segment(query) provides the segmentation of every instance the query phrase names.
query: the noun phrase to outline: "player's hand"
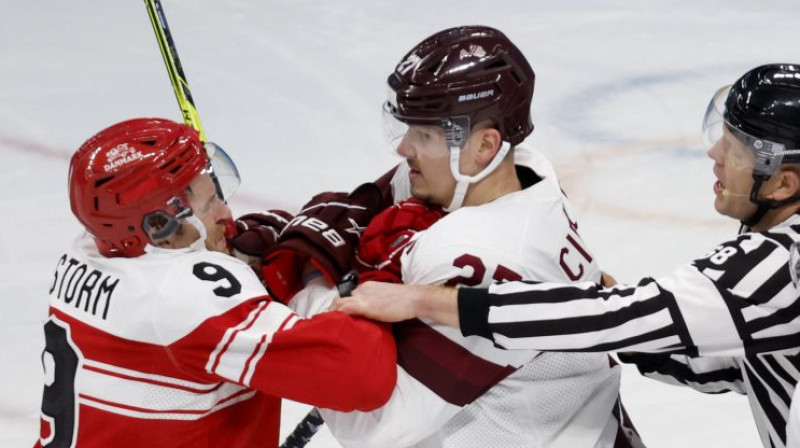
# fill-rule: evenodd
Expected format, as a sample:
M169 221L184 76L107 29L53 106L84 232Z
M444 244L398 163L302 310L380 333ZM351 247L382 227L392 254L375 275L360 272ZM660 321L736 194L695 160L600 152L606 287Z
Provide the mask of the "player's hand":
M279 300L287 301L303 286L300 272L308 260L335 285L350 269L357 245L366 226L380 209L381 199L381 191L375 184L367 183L358 187L351 193L326 192L315 196L287 226L283 229L275 246L266 256L263 270L264 278L272 295Z
M229 240L232 248L232 255L246 262L261 275L261 260L276 243L280 233L292 218L290 213L280 210L271 210L267 211L246 214L238 218L235 222L235 231Z
M446 214L440 206L430 204L415 198L411 198L386 209L373 218L364 232L359 244L354 264L355 269L361 274L362 281L370 280L395 282L399 283L401 278L401 267L400 258L402 253L416 233L426 229Z
M601 273L601 282L603 287L608 288L615 286L617 282L615 278L609 274L603 271Z
M344 297L334 301L331 307L331 311L340 311L350 314L385 322L395 322L407 320L417 317L414 300L407 288L413 288L417 286L407 286L389 283L369 281L360 285L353 290L350 297Z
M385 322L396 322L416 318L430 319L453 328L459 328L458 292L456 288L434 285L412 285L374 282L367 282L357 287L352 293L352 296L335 300L330 309Z

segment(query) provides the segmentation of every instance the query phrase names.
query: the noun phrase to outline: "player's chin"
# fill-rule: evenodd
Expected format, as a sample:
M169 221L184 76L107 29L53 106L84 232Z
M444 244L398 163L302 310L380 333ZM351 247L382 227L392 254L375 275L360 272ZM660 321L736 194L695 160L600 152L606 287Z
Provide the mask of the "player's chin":
M206 248L211 251L214 251L229 254L230 256L230 250L228 246L227 242L225 238L224 232L215 232L214 235L209 235L206 240Z

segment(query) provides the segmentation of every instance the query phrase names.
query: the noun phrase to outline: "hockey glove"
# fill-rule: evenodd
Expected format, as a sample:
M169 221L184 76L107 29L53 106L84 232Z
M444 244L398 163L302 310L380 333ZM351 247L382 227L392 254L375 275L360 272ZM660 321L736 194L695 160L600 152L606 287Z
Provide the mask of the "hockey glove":
M276 243L280 233L293 216L289 213L281 210L270 210L261 212L247 214L240 217L234 222L235 226L230 235L229 242L233 255L251 265L261 277L261 260Z
M263 276L271 295L276 299L286 302L303 287L302 274L307 262L311 262L334 285L349 271L362 231L379 210L381 202L381 191L374 183L367 183L357 187L351 194L328 192L316 195L284 229L280 235L276 246L269 251L264 261Z
M359 244L354 267L361 275L361 282L370 281L379 281L400 283L402 275L401 270L400 257L414 235L418 232L428 228L446 214L440 206L429 204L416 198L412 198L397 204L383 211L374 218L365 231Z

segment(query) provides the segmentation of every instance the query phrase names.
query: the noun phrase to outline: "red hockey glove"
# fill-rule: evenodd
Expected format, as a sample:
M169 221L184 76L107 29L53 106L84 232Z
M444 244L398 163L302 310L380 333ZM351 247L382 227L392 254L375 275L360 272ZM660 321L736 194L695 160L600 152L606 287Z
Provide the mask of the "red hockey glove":
M279 300L287 301L303 287L302 272L308 260L326 276L332 284L336 284L349 271L358 242L365 227L380 209L381 192L375 184L367 183L357 187L351 194L328 192L316 195L284 229L280 235L276 246L267 255L264 261L263 276L272 296Z
M400 256L412 238L418 231L425 230L446 214L440 206L429 204L416 198L412 198L397 204L383 211L372 220L363 235L358 249L354 267L360 274L360 282L371 281L401 282L401 273Z

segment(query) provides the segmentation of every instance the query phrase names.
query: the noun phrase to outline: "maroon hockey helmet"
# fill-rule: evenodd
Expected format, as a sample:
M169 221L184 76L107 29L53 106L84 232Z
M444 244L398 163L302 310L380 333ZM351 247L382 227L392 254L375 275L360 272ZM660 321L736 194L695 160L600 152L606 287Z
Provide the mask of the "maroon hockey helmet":
M187 185L209 166L209 159L196 131L191 127L165 119L145 118L121 122L103 130L85 142L73 155L70 166L69 185L70 202L73 213L96 240L98 248L103 255L131 257L141 255L154 232L146 225L145 218L160 213L164 218L185 216L191 214L185 192ZM160 235L168 236L169 232Z
M489 118L495 122L504 140L516 146L533 131L530 112L535 79L535 75L529 63L520 51L501 31L485 26L465 26L443 30L429 37L413 48L401 61L388 79L390 98L385 107L397 119L408 124L419 124L434 119L468 118L459 128L468 135L448 135L449 139L457 144L468 136L469 127Z

